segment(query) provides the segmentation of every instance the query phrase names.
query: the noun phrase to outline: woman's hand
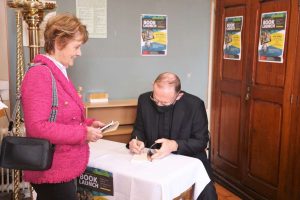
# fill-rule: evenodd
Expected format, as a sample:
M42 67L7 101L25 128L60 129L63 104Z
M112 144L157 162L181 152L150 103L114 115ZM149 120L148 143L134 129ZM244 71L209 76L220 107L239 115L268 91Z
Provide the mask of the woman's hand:
M95 128L100 128L106 125L106 124L100 121L93 121L92 125L91 126Z
M103 137L101 130L99 128L95 128L91 126L90 126L88 127L87 128L87 142L95 142Z

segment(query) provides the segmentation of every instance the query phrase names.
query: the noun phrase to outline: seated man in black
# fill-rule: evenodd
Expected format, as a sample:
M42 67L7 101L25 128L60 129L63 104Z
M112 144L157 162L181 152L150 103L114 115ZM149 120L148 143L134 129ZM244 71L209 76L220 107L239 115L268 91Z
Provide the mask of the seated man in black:
M134 153L140 153L145 147L149 148L152 144L157 143L161 145L160 149L155 152L151 157L151 159L157 159L162 158L172 153L194 157L200 159L203 163L211 179L212 179L211 168L205 151L209 139L208 130L208 125L207 116L204 103L201 99L195 96L181 90L181 85L179 77L172 73L167 72L159 75L154 82L153 87L153 92L148 92L140 95L138 102L137 115L131 139L129 143L129 149ZM205 199L214 200L218 198L213 184L211 181L201 193L198 199Z

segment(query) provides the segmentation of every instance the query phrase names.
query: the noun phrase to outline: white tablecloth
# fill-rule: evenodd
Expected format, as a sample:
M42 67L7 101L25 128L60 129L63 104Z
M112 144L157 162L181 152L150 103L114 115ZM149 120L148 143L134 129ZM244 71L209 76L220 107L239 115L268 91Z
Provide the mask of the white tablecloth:
M201 160L185 156L177 155L172 154L162 159L151 162L132 162L132 158L133 154L126 148L124 143L120 143L101 139L98 142L90 143L90 157L88 166L108 171L113 173L114 197L115 200L170 200L178 196L185 191L195 183L194 194L195 199L201 192L210 180Z

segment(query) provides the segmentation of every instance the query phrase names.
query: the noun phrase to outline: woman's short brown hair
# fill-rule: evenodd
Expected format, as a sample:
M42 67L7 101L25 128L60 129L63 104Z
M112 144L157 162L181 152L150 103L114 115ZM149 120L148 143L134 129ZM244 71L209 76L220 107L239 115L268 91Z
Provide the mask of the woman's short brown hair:
M67 45L70 40L74 39L76 33L78 32L81 34L82 38L82 42L85 43L88 39L88 32L85 25L83 25L77 17L73 15L68 13L63 13L65 14L57 14L57 15L50 18L46 25L45 31L44 34L45 46L44 46L46 53L50 53L54 52L55 48L54 49L55 42L56 40L59 47L61 49L62 49Z

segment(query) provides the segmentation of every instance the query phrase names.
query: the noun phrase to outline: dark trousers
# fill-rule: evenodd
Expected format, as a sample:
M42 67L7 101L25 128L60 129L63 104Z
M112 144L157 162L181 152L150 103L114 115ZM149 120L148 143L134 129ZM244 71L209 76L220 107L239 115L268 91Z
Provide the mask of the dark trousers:
M203 190L200 194L198 198L196 199L199 200L218 200L218 198L215 187L212 181L210 181Z
M217 194L213 181L213 174L211 166L209 160L208 160L205 152L198 154L196 157L200 159L202 162L211 180L206 186L201 193L197 199L198 200L217 200L218 198Z
M73 180L68 182L63 183L47 184L49 183L39 184L31 184L36 192L37 194L37 200L78 200L76 192L76 188L75 181Z

